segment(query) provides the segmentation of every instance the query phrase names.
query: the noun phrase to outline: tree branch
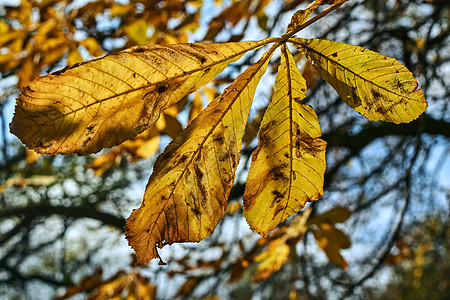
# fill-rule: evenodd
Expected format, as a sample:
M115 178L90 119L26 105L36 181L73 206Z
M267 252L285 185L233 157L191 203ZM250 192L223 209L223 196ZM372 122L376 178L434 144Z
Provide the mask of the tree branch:
M80 218L89 218L101 221L102 223L116 227L123 231L125 224L125 219L106 213L95 210L93 208L83 207L76 207L54 206L47 204L41 204L39 205L35 205L23 207L15 208L9 210L1 211L0 214L0 219L2 218L14 216L19 215L23 215L35 218L39 216L61 215L69 217Z
M440 135L446 137L450 137L450 123L441 120L437 120L431 117L425 115L418 119L408 124L398 124L384 123L379 126L371 126L362 130L357 134L353 136L334 131L323 135L323 139L327 142L328 147L342 146L358 152L374 140L381 137L392 135L417 135L423 133L436 135Z

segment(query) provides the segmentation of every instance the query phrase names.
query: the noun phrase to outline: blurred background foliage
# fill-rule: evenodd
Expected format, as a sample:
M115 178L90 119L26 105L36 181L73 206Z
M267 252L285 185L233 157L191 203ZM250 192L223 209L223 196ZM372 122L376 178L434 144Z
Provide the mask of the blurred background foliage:
M102 1L10 0L0 2L0 292L7 299L91 298L156 299L188 298L205 299L450 299L449 218L450 180L449 138L450 134L450 5L447 0L428 0L350 1L331 15L298 34L302 37L320 37L363 46L399 60L413 72L423 87L429 106L424 115L412 123L400 125L369 121L346 106L329 86L322 81L300 53L295 56L309 86L307 102L316 109L328 148L324 196L291 218L264 239L252 233L242 217L242 197L251 154L256 146L257 129L270 98L278 61L276 56L256 95L244 138L241 162L230 198L227 213L212 235L201 243L166 247L161 254L167 265L136 266L123 234L124 220L139 204L156 155L228 84L246 67L257 60L259 52L247 55L208 85L166 110L155 125L132 140L90 156L40 156L26 149L8 130L17 93L35 77L81 61L139 44L253 40L282 34L295 10L306 7L308 0L250 0L244 1L208 0L144 0Z

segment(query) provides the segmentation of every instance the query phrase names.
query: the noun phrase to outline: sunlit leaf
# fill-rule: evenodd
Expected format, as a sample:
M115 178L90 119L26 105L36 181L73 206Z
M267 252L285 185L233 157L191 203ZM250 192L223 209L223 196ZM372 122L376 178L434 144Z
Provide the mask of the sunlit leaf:
M159 117L161 111L208 82L230 63L237 60L247 51L258 48L272 40L268 39L257 42L227 43L218 44L208 43L169 45L164 46L158 45L135 47L87 62L67 67L59 71L37 79L24 88L18 98L14 117L11 126L11 132L17 135L26 146L42 154L62 154L75 153L83 155L99 151L103 148L116 145L150 127Z
M138 210L134 210L127 220L126 235L130 245L135 249L138 263L144 263L159 256L155 248L176 242L200 241L213 232L215 227L226 210L228 196L234 181L235 173L240 156L241 142L255 89L268 64L273 48L271 48L257 63L249 67L184 130L180 135L175 138L158 158L146 189L143 202Z
M100 274L94 274L85 278L77 285L68 287L65 294L63 296L54 298L55 300L70 299L75 295L82 296L83 293L90 292L88 296L82 298L89 300L119 299L126 300L133 300L137 299L148 300L152 300L156 299L156 286L149 282L150 281L136 271L127 273L120 271L110 278L105 280L101 279L101 272L95 272Z
M315 238L319 246L325 253L331 262L345 270L348 264L340 252L341 249L345 249L349 248L351 244L349 239L347 235L340 230L336 228L332 225L325 223L319 224L319 229L312 229Z
M242 209L243 206L242 205L240 201L235 200L230 202L229 202L227 206L227 210L226 213L230 215L231 215L237 212Z
M255 274L252 279L255 281L260 281L265 280L272 274L280 269L284 264L287 260L290 252L290 247L282 240L284 239L279 238L269 243L267 251L265 251L260 254L255 258L255 262L261 262L258 266Z
M307 225L307 221L311 213L312 209L308 208L301 214L297 215L291 219L289 224L285 227L280 229L281 234L277 235L275 230L274 235L279 236L269 242L267 247L259 254L254 259L255 262L259 263L256 269L256 271L252 279L254 281L259 281L266 280L271 275L279 270L287 261L292 250L291 246L302 240L308 228ZM259 239L263 241L268 239Z
M103 52L99 43L94 38L90 37L87 38L79 42L79 44L87 49L90 55L95 56L99 56L103 54Z
M131 40L135 42L139 45L144 45L150 43L149 36L147 36L148 29L153 26L145 21L147 20L141 19L137 19L136 21L129 25L124 28L124 30L128 35Z
M41 155L36 153L37 152L31 151L33 150L26 149L26 161L28 165L30 165L34 164L40 160Z
M290 39L299 50L304 50L321 77L333 86L344 101L356 111L372 120L383 120L398 123L409 122L417 118L423 113L427 106L422 90L417 90L418 84L410 71L396 60L363 48L334 41L315 39Z
M40 71L34 63L33 61L34 55L30 54L23 60L19 71L18 72L18 86L22 88L29 84L29 82L38 76Z
M188 118L188 123L192 122L201 112L203 109L203 102L201 93L198 91L197 91L194 96L191 103L190 102L190 106Z
M325 168L325 151L326 143L319 138L321 134L320 128L316 114L310 106L299 103L305 96L306 83L299 71L292 56L285 45L282 49L281 62L276 79L274 95L264 115L259 134L259 144L253 155L244 195L244 215L251 229L264 236L272 229L298 211L303 208L306 202L318 200L323 193L323 184Z
M288 32L294 30L301 25L308 19L312 12L312 10L311 9L307 9L305 10L298 10L298 11L294 13L288 26L286 32Z
M196 287L198 283L202 278L200 277L189 277L183 284L179 289L175 297L176 298L180 296L185 296L192 292L192 290Z
M135 5L131 3L127 4L113 3L110 9L110 13L111 17L115 17L124 15L135 9Z
M330 5L341 4L349 0L316 0L312 2L304 9L306 10L299 10L295 12L291 19L291 21L288 26L286 32L290 31L295 30L304 23L305 23L307 19L311 16L312 12L318 7L324 5Z
M81 55L77 47L73 47L70 51L68 57L67 55L67 60L68 64L74 64L79 63L83 61L85 61L84 60Z
M14 176L7 179L6 182L1 185L0 186L0 193L1 193L7 188L11 186L22 188L26 186L37 186L35 187L44 186L48 186L53 184L59 179L55 176L51 175L34 175L30 177L26 178L25 178L20 174L18 174Z
M348 1L349 0L315 0L309 4L306 9L307 10L313 10L320 6L325 5L331 5L342 4Z

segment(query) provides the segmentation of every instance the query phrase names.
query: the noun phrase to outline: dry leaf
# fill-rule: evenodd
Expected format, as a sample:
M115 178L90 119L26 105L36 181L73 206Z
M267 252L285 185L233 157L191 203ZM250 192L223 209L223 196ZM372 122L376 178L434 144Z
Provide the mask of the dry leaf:
M325 80L333 86L344 101L356 111L373 121L382 120L397 123L409 122L419 117L425 110L427 106L422 90L417 90L418 84L410 71L396 60L358 46L350 45L334 41L315 39L290 39L297 48L305 51L308 58L317 70L321 78Z
M319 138L321 134L320 128L316 114L310 106L298 103L305 97L306 83L286 46L282 46L281 62L276 79L274 95L264 115L259 134L259 144L253 155L244 195L244 215L251 229L264 236L272 229L298 211L303 208L306 202L318 200L323 195L323 184L325 168L325 151L326 143Z
M61 154L76 153L82 155L97 152L103 148L114 146L136 135L152 125L159 117L161 111L208 82L230 63L237 60L247 51L258 48L272 40L268 39L263 41L219 44L209 43L183 44L162 46L158 45L135 47L97 59L67 67L59 71L37 79L24 88L18 98L15 112L10 131L18 136L24 144L42 154Z
M146 189L143 202L138 210L134 210L127 220L126 235L130 245L135 249L138 263L145 263L154 258L159 258L156 248L176 242L197 242L211 234L226 210L228 196L234 181L234 175L240 157L241 141L256 87L267 66L274 49L270 48L258 63L249 67L180 134L175 138L158 158Z

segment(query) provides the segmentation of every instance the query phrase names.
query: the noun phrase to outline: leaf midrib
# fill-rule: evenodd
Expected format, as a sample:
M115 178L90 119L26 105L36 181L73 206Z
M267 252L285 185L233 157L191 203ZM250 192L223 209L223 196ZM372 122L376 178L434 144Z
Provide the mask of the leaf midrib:
M287 52L288 51L286 45L282 48L282 53L284 56L286 65L286 69L288 84L287 89L288 87L289 105L289 118L290 120L289 125L290 137L289 152L290 150L289 163L290 170L289 177L289 186L287 198L285 206L283 212L282 219L284 219L291 195L291 190L294 170L293 169L293 127L292 129L293 123L293 114L292 116L293 107L292 91L291 72L289 56Z

